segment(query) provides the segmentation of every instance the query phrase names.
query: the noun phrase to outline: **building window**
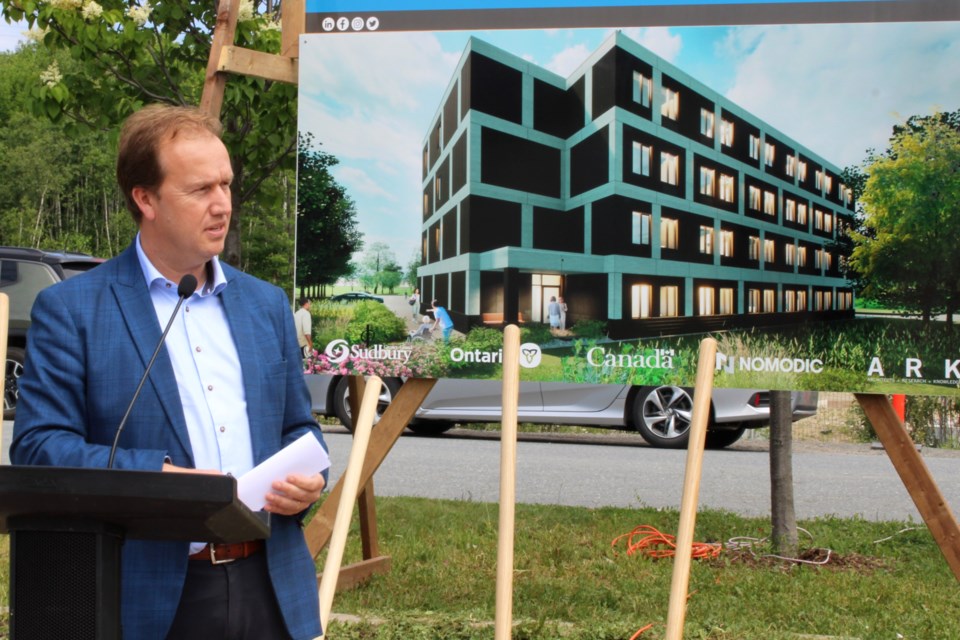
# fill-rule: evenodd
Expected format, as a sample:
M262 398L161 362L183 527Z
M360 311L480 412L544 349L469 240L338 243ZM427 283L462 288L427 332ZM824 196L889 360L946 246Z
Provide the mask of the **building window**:
M734 288L719 288L719 315L732 315L734 312Z
M720 181L720 187L719 196L722 201L733 203L735 198L735 180L733 176L721 174Z
M764 162L767 167L773 167L775 162L775 153L776 149L774 145L768 142L766 142L764 146Z
M776 293L774 289L764 289L763 294L763 309L764 313L774 313L776 310Z
M678 314L678 286L665 286L660 288L660 317L676 317Z
M819 170L816 170L815 175L815 189L821 189L823 185L823 172Z
M815 252L815 259L814 264L815 268L820 269L823 267L824 261L824 249L817 249Z
M808 309L807 304L807 290L798 290L797 293L797 311L805 311Z
M721 119L720 132L720 140L722 145L728 147L733 146L734 138L734 123L725 119Z
M749 252L749 259L752 261L759 261L760 253L760 238L757 236L751 236L748 238Z
M764 262L773 264L775 261L775 241L772 239L765 239L763 244L764 250Z
M436 175L434 183L434 197L439 204L442 198L442 178L438 175Z
M848 206L852 200L852 190L841 183L840 189L840 193L843 205Z
M832 291L824 291L824 310L832 310Z
M664 87L663 90L663 103L661 107L661 116L675 121L678 119L679 113L679 94L677 91Z
M671 185L677 185L679 172L679 156L671 153L661 152L661 181Z
M753 210L759 211L761 206L761 190L755 186L749 186L748 191L748 207Z
M633 71L634 80L633 87L633 101L646 108L651 107L652 87L652 78L648 78L638 71Z
M755 160L759 160L760 148L760 139L758 136L751 134L749 138L749 154L751 159Z
M652 285L646 284L638 284L631 287L631 317L634 319L644 319L651 317L651 310L653 290Z
M823 291L816 291L814 295L815 307L815 311L819 311L823 310Z
M714 315L714 288L709 286L700 286L698 289L698 315L705 316Z
M796 219L796 201L790 198L785 198L784 203L784 219L787 221L794 222Z
M799 267L806 267L807 263L807 247L803 246L798 248L797 263Z
M649 176L652 159L653 150L652 146L642 144L642 142L634 141L632 147L632 170L634 174Z
M786 168L786 175L792 178L796 175L797 160L796 156L787 156L785 170Z
M825 173L823 179L824 187L824 191L828 194L832 192L832 177Z
M768 191L764 191L763 209L765 214L773 216L777 215L776 214L776 194Z
M701 108L700 121L700 131L701 135L712 139L714 135L715 115L713 111L707 109Z
M796 312L796 292L792 290L786 290L784 293L784 311L789 313Z
M824 212L818 208L814 208L814 228L817 230L823 230L823 224Z
M796 261L796 245L789 243L784 245L784 263L789 266L793 266Z
M679 224L677 219L661 218L661 249L678 249Z
M430 199L428 194L424 192L423 197L423 214L424 218L428 217L430 212L429 211L429 205Z
M807 211L808 213L808 208L807 204L803 203L798 203L797 208L797 222L802 225L806 225L808 218Z
M761 306L760 307L761 299L761 293L759 289L748 289L748 313L754 314L760 312Z
M714 251L714 237L715 231L713 227L707 226L700 226L699 247L700 254L712 255Z
M715 196L716 172L713 168L701 167L700 170L700 193L705 196L711 197Z
M800 181L802 182L806 181L807 177L807 163L804 161L798 161L798 176Z
M832 233L833 229L833 216L829 213L824 213L824 231L828 233Z
M634 211L632 214L632 243L636 245L650 245L651 214Z
M734 241L734 235L733 231L727 230L721 230L720 235L720 255L723 257L733 257Z

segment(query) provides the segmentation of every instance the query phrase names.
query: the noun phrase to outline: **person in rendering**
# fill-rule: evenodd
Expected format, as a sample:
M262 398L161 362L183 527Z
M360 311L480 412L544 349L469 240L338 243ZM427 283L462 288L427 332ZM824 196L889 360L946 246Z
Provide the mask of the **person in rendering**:
M117 180L140 230L126 251L91 271L42 291L34 305L10 457L15 464L106 467L115 431L178 300L178 283L187 273L197 278L198 290L185 300L120 438L115 461L117 469L242 474L303 434L312 433L323 444L304 380L296 331L285 292L219 262L231 217L231 160L220 136L220 122L195 108L151 105L130 116L120 132ZM325 476L290 475L274 481L265 509L272 514L270 538L229 545L127 539L123 545L121 565L121 617L123 638L137 640L209 640L258 638L312 639L321 633L315 568L301 529L301 519L325 487Z
M558 297L557 302L558 302L560 315L559 327L562 331L566 329L566 319L568 307L563 298L564 297Z
M560 307L555 296L551 296L550 300L548 304L547 313L551 329L560 329Z
M419 288L415 288L414 291L409 299L409 303L411 306L411 314L413 319L416 320L420 311L421 297L420 293Z
M312 340L312 320L310 312L311 302L306 296L299 299L299 308L294 314L295 327L297 332L298 343L304 359L308 358L312 353L313 349Z
M444 307L439 305L438 301L434 299L431 304L432 310L434 314L435 321L432 330L434 330L439 326L441 329L444 342L449 342L453 329L453 322L448 312Z

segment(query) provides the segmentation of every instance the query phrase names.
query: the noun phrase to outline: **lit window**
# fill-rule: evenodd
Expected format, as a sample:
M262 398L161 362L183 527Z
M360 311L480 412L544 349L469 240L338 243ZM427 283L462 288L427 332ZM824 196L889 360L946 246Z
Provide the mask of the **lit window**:
M776 194L768 191L764 191L763 197L764 195L763 207L764 213L768 215L776 215Z
M701 135L712 139L714 135L715 115L713 111L701 108L700 125L700 131Z
M728 147L733 145L734 137L734 123L725 119L721 119L720 132L720 138L721 144Z
M814 228L817 230L823 230L823 224L824 212L818 208L814 208Z
M700 286L697 291L698 295L698 315L705 316L714 315L714 288L707 286Z
M815 259L814 264L815 268L819 269L823 267L825 261L824 258L824 254L825 252L821 249L817 249L815 252Z
M720 186L719 194L720 200L731 203L735 201L735 180L733 176L721 174L719 186Z
M832 309L832 292L828 291L824 291L824 309L828 310Z
M676 317L678 314L678 286L665 286L660 288L660 317Z
M797 263L799 267L806 267L807 263L807 247L801 245L798 249L797 259Z
M713 227L707 226L700 226L699 247L700 254L705 254L712 255L714 251L713 247L714 245L714 236L715 232Z
M815 295L815 311L819 311L823 310L823 291L816 291L814 295Z
M775 260L775 241L772 239L764 239L764 261L767 263L773 263Z
M632 147L632 170L634 174L646 176L650 176L650 169L652 161L653 148L638 141L634 141Z
M832 178L829 174L825 174L823 179L824 183L824 189L827 194L832 193Z
M769 167L773 167L775 162L775 153L776 149L774 145L766 141L764 148L764 159L765 165Z
M851 203L852 199L852 189L841 184L841 196L843 205L847 206Z
M730 315L734 313L734 288L719 288L719 314L724 315Z
M661 116L673 120L677 120L679 115L679 94L677 91L664 87L663 90L663 103L661 107Z
M634 211L632 214L632 243L636 245L650 245L651 214Z
M756 236L751 236L748 238L749 254L749 259L753 261L759 261L760 253L760 238Z
M732 257L734 248L734 235L733 231L727 230L721 230L720 235L720 255L723 257Z
M439 202L442 198L442 179L438 174L435 178L434 188L434 193L435 199Z
M758 136L751 134L749 138L749 154L751 159L758 160L760 151L760 139Z
M652 79L645 76L638 71L634 71L633 96L633 101L646 108L651 107L652 87Z
M425 218L429 215L429 195L426 193L424 193L423 198L423 214Z
M679 156L671 153L661 152L661 181L671 185L677 185L679 172Z
M646 284L639 284L631 286L631 318L638 319L649 318L651 315L651 310L653 290L652 285Z
M793 266L796 261L796 245L789 243L784 245L784 262L786 265Z
M797 311L807 311L807 294L806 290L798 290L797 293Z
M761 293L759 289L748 289L748 313L759 313L761 308L760 304L761 300Z
M808 217L807 215L808 209L807 204L803 203L799 203L797 207L797 221L799 224L806 225Z
M786 290L784 293L784 312L796 312L796 292L792 290Z
M715 195L716 176L716 172L713 168L701 167L700 170L700 193L705 196L712 197Z
M784 216L785 220L792 222L796 221L796 201L790 198L786 198L784 202Z
M824 231L828 233L832 233L833 229L833 216L829 213L824 213Z
M677 219L661 218L661 248L666 249L677 249L678 245L679 225Z
M823 179L824 175L822 171L816 169L815 176L815 189L821 189L823 185Z
M748 189L748 205L750 209L759 211L761 206L761 191L758 187L754 186L750 186Z
M801 182L806 181L807 177L807 163L804 161L799 161L798 166L798 177Z
M776 311L776 298L774 289L764 289L763 294L763 311L766 313L772 313Z
M786 175L790 177L794 177L796 173L797 160L796 156L787 156L786 161Z

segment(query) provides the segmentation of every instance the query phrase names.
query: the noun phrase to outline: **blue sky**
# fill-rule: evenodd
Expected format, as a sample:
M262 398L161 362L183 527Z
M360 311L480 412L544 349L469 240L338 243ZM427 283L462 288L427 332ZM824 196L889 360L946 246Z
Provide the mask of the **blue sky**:
M622 29L627 35L804 146L841 167L863 161L866 148L885 148L892 126L909 116L960 107L960 23L890 23ZM333 172L355 201L366 243L385 242L392 246L399 261L405 265L419 246L421 193L420 155L424 137L470 34L562 75L569 74L612 33L610 29L553 29L533 31L308 34L301 43L300 129L306 129L342 162Z
M0 18L0 51L11 51L15 50L18 42L25 40L21 33L28 30L26 23L20 23L8 24L4 19Z

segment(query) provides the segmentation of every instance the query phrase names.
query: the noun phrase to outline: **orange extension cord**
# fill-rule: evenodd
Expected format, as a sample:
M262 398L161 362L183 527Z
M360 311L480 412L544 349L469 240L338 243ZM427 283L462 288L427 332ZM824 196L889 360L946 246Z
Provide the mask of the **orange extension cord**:
M649 525L639 525L628 533L616 537L611 543L611 547L615 547L622 540L626 538L627 556L640 553L652 558L660 558L673 557L676 552L675 536L662 533L654 527ZM697 542L692 542L692 558L700 559L718 557L723 545ZM631 636L630 640L636 640L640 635L654 627L653 622L643 627Z

